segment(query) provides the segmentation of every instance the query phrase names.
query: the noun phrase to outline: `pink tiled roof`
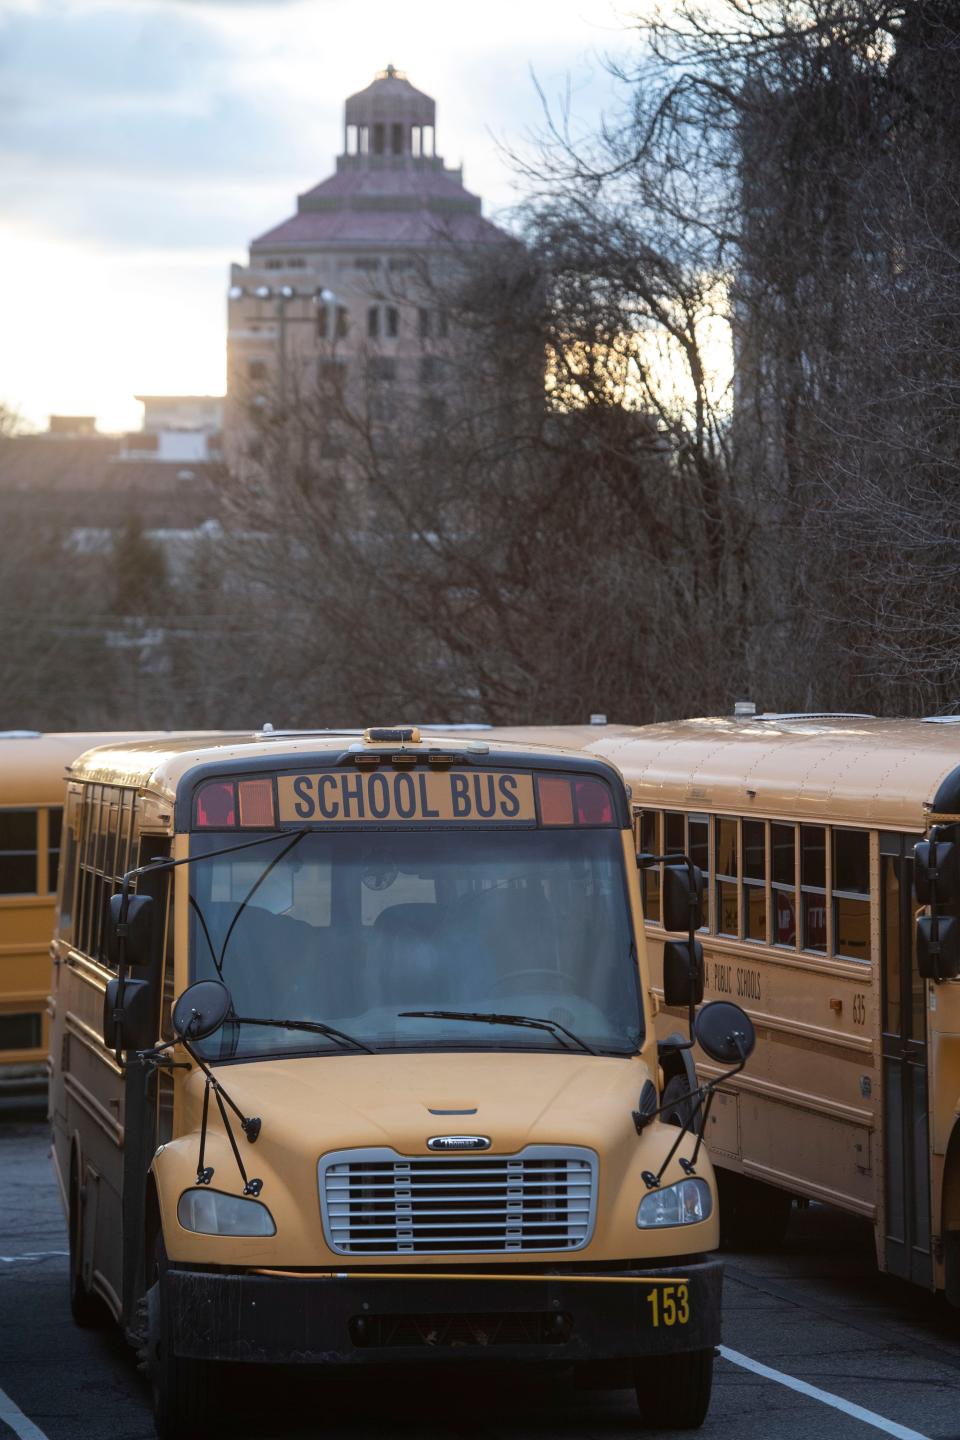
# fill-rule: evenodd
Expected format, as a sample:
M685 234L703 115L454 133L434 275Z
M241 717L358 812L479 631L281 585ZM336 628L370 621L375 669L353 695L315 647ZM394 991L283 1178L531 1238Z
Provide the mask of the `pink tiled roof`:
M464 188L458 171L426 166L350 166L341 162L336 173L299 197L297 213L252 242L251 251L282 246L321 245L341 246L356 243L393 244L416 246L433 243L483 243L505 238L503 231L482 217L480 199Z

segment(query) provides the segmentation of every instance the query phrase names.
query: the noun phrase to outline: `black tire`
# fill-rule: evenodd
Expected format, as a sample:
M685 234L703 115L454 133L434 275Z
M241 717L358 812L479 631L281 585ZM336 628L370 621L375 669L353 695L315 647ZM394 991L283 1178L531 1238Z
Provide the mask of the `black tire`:
M75 1324L82 1329L103 1329L110 1323L110 1314L104 1302L89 1290L84 1281L82 1270L83 1240L83 1199L76 1158L71 1161L69 1192L68 1221L69 1270L69 1299L71 1315Z
M774 1250L783 1246L791 1214L793 1197L790 1193L734 1172L717 1169L718 1176L721 1248L752 1251Z
M681 1127L689 1122L689 1127L694 1134L698 1134L701 1127L701 1116L698 1104L699 1097L690 1095L690 1087L686 1075L677 1074L671 1077L667 1082L662 1093L660 1104L662 1108L661 1119L665 1123Z
M650 1429L683 1430L699 1428L707 1415L711 1396L714 1359L713 1347L707 1349L639 1359L634 1364L636 1394L642 1425Z
M222 1374L218 1363L188 1359L176 1355L172 1343L166 1254L162 1236L158 1236L154 1248L154 1282L147 1294L147 1335L146 1366L152 1393L154 1423L158 1440L196 1440L217 1433L222 1401Z

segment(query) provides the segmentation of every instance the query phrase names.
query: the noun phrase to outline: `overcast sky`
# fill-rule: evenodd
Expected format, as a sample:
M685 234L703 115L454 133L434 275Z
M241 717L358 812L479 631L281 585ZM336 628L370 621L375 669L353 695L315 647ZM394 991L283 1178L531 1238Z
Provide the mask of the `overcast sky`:
M43 427L49 413L96 414L102 429L135 428L141 421L134 393L223 393L226 295L229 261L244 259L248 241L293 213L296 194L330 173L341 141L343 100L391 62L438 101L437 143L448 164L464 163L466 185L482 195L487 215L515 203L512 177L496 141L519 143L543 122L531 70L554 101L570 83L575 118L585 127L619 103L603 57L624 57L634 42L619 16L640 7L624 0L278 0L0 0L0 271L5 289L0 321L0 399Z

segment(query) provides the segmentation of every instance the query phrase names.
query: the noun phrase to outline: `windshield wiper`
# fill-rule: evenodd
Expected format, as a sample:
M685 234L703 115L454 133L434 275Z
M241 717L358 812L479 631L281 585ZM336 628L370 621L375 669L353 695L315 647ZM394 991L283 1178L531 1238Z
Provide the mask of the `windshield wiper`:
M574 1042L575 1046L586 1053L597 1054L596 1050L580 1037L559 1022L545 1019L513 1014L470 1012L451 1010L417 1010L405 1012L398 1012L398 1018L418 1018L462 1020L475 1023L509 1025L540 1029L553 1034L557 1038L566 1037Z
M249 1025L280 1028L290 1030L300 1030L320 1034L370 1054L378 1053L374 1048L348 1033L321 1022L301 1020L256 1018L230 1016L226 1024Z

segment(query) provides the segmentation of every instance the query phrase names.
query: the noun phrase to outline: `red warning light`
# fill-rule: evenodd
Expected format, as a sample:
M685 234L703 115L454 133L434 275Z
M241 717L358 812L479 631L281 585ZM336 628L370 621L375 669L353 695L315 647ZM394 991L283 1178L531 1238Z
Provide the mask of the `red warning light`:
M197 793L195 800L195 827L200 828L223 829L237 827L236 786L233 781L216 781L205 784Z
M614 823L612 802L609 789L602 781L595 779L578 779L575 783L577 819L578 824L588 826L608 826Z

